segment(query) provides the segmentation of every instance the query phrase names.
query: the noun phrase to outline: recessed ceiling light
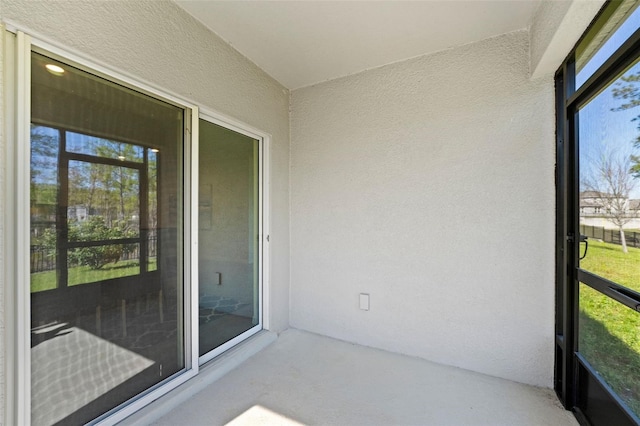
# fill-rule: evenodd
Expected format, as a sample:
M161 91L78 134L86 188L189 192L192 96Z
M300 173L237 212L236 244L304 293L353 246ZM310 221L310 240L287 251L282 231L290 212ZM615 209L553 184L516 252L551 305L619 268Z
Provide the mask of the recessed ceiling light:
M159 153L159 149L153 148L152 147L151 152L157 153L158 151Z
M65 70L61 67L57 65L53 64L48 64L44 67L52 74L58 76L60 76L64 74Z

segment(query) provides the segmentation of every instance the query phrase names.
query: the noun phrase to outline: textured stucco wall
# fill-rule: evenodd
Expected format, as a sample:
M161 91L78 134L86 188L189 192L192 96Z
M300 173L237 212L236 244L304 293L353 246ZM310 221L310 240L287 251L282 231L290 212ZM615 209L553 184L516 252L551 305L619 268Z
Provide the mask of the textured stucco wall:
M531 67L532 73L544 59L546 49L552 42L560 25L570 8L572 1L542 1L538 7L534 16L530 29L530 53ZM565 58L560 58L561 61Z
M391 350L530 384L551 387L553 367L554 273L554 94L552 77L529 81L528 31L520 31L450 50L391 65L292 92L291 203L291 326L370 346ZM371 293L371 311L358 310L358 293Z
M530 56L532 77L536 78L555 73L558 68L576 43L604 3L604 0L564 0L560 1L542 1L535 13L530 29Z

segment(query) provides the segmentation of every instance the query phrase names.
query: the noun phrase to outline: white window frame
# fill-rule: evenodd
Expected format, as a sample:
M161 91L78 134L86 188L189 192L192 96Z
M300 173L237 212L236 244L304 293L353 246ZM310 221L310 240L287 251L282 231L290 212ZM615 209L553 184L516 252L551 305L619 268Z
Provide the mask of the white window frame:
M5 265L16 265L4 271L5 293L5 316L8 320L5 330L7 347L4 372L5 376L5 423L30 425L30 382L30 266L29 262L30 196L30 59L32 51L43 53L122 85L185 109L184 178L185 189L184 196L185 205L183 245L184 331L185 368L153 389L96 419L92 423L103 425L112 425L124 419L197 375L201 365L263 329L269 329L269 280L270 274L269 239L270 135L242 122L211 110L201 110L196 103L115 69L83 54L71 51L25 28L6 22L4 28L0 25L4 47L4 73L5 172L7 177L4 188L6 204L4 225L6 232L4 240ZM199 323L198 318L198 164L199 118L259 140L259 258L261 266L259 276L259 321L258 325L205 355L198 358Z
M266 305L264 296L265 290L265 279L268 275L267 263L268 255L268 232L264 231L268 228L268 209L263 208L268 204L268 187L266 183L268 174L266 171L268 163L265 159L269 150L270 136L226 117L213 111L201 108L199 118L206 121L251 138L257 140L259 148L258 205L258 225L259 245L258 260L259 264L258 285L258 324L225 343L202 355L199 359L200 365L204 364L231 348L262 330L263 328L268 329L265 325L264 306ZM199 150L194 150L194 158L193 162L195 169L195 175L194 187L198 188L198 178ZM196 321L196 327L199 327L199 321Z

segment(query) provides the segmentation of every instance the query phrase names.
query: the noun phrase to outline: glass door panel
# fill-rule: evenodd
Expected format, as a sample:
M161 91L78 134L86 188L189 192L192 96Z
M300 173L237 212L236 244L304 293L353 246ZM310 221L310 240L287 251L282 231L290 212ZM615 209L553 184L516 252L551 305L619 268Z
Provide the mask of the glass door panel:
M259 253L258 202L259 198L258 141L252 138L200 119L199 167L199 352L201 356L258 325L259 321Z
M628 406L637 415L640 411L640 353L640 314L632 310L615 300L586 285L581 283L579 290L579 338L578 347L581 354L612 389Z
M182 266L183 147L184 113L181 109L34 52L32 56L31 177L31 415L33 424L83 424L99 418L134 397L143 393L185 367Z
M640 300L640 129L638 125L640 98L640 64L636 62L578 110L579 166L579 225L581 236L578 278L581 282L578 291L578 353L589 366L590 372L605 383L636 416L640 413L640 315L633 300Z

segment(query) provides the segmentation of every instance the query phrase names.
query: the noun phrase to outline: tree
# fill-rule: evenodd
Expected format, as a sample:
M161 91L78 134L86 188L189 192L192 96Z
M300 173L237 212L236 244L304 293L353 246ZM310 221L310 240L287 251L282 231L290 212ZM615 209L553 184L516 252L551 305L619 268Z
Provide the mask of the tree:
M31 125L30 187L31 231L31 243L35 245L41 244L41 239L45 230L55 225L56 206L58 202L58 171L57 166L59 147L59 134L57 130L35 125Z
M127 228L137 230L139 226L135 219L139 216L140 208L140 172L134 168L104 164L97 162L71 161L69 168L68 176L69 182L69 206L85 206L90 215L101 215L109 226L117 222L125 224ZM117 159L135 161L140 159L139 148L133 145L99 138L90 138L84 141L85 151L100 158Z
M623 100L623 102L619 107L610 109L613 111L625 111L640 106L640 72L624 76L623 76L617 81L612 89L612 94L615 99ZM635 155L631 155L631 165L630 169L635 178L640 178L640 156ZM635 148L640 148L640 135L638 135L633 143ZM640 114L631 120L634 121L640 121ZM640 124L638 124L638 130L640 130Z
M591 162L591 172L584 177L581 183L583 190L591 192L590 196L598 203L603 210L603 214L618 228L624 254L628 252L623 228L629 221L638 216L637 207L630 206L629 195L635 188L638 182L634 176L632 168L633 155L616 155L612 152L602 154L596 161Z
M614 111L623 111L640 106L640 71L639 73L631 74L626 76L622 76L619 81L617 81L612 89L612 93L614 98L625 101L619 107L611 109ZM640 147L640 134L636 139L634 143L635 147ZM640 121L640 116L636 116L632 121ZM637 128L640 130L640 123Z
M148 168L148 220L148 229L157 229L158 207L158 158L156 153L151 151L148 158L149 163Z
M139 216L139 182L140 178L137 170L126 167L102 166L104 170L104 175L102 183L105 190L105 209L108 213L109 223L113 220L123 221L127 221L133 216ZM104 139L96 139L94 148L97 155L101 157L134 160L140 156L136 146L130 144L112 141ZM112 215L112 206L116 208Z

